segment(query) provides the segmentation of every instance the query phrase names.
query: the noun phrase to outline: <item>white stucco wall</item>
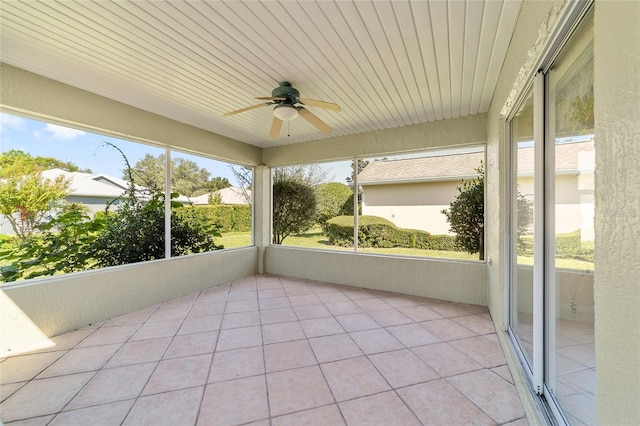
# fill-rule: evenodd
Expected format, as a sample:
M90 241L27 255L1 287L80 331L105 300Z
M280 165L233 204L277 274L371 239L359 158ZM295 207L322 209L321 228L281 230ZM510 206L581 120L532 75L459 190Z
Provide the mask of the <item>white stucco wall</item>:
M266 250L267 272L270 273L360 287L465 303L486 305L486 292L485 279L486 263L477 261L457 261L433 259L402 258L374 255L312 250L278 246L268 246Z
M34 342L172 299L256 273L258 251L255 246L241 249L207 253L108 268L100 270L80 272L56 277L30 280L2 286L0 293L0 354L19 353L20 349Z
M618 1L614 2L596 2L595 17L594 71L596 147L595 236L596 240L595 271L597 389L597 415L599 424L640 425L640 160L640 1Z
M209 132L132 107L0 62L0 110L7 112L53 123L128 140L148 143L163 147L178 148L184 151L206 155L244 165L253 166L260 163L262 154L259 148Z
M363 195L362 214L378 216L388 219L397 226L402 228L423 230L433 234L450 234L449 229L450 227L445 215L440 212L444 209L448 209L450 204L459 193L457 189L461 184L460 180L452 181L373 185L363 185Z
M477 146L485 142L486 118L485 114L479 114L459 118L358 134L347 136L341 136L304 143L280 146L264 149L262 157L263 164L272 167L327 161L334 161L355 158L378 157L398 153L415 152L446 147L471 146Z

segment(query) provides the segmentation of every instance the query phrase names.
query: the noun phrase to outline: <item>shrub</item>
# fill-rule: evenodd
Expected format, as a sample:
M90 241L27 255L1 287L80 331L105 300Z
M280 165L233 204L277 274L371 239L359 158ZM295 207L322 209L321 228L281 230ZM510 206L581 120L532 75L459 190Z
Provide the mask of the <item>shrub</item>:
M556 234L555 246L556 256L559 258L575 259L593 262L595 248L594 241L588 241L582 242L580 229L572 232L563 234Z
M337 216L353 213L353 201L351 188L341 183L335 182L330 182L316 186L317 206L317 221L324 231L326 228L326 221ZM345 204L350 200L351 202L350 211ZM345 206L348 209L345 211Z
M462 186L458 187L459 194L454 201L450 204L450 208L442 211L450 225L450 231L456 233L456 244L461 248L471 253L479 253L479 259L484 261L484 167L482 161L480 165L476 170L479 176L472 180L462 181Z
M458 247L455 241L455 236L443 234L437 235L431 235L429 241L430 249L434 250L453 251L464 251Z
M396 247L437 250L462 251L455 245L455 236L443 235L432 235L425 231L419 230L398 228L389 220L375 216L360 216L358 222L358 229L359 247L366 248L389 248ZM327 233L331 244L348 247L353 245L353 216L338 216L327 221Z
M358 222L358 235L360 247L412 247L416 246L412 242L423 238L416 238L415 233L421 233L428 237L428 234L421 231L415 231L405 230L398 228L391 222L384 218L373 216L360 216ZM354 223L353 216L338 216L327 221L327 233L332 244L343 246L348 246L352 245L353 237L353 229Z
M252 226L251 213L251 205L221 205L187 206L178 210L176 214L181 215L191 215L191 211L195 211L198 217L202 220L219 226L219 230L223 233L232 232L246 232L251 231Z
M295 234L299 234L311 228L315 222L316 196L313 187L305 183L285 177L278 178L276 174L276 179L273 185L273 235L272 242L275 244L281 244L290 235Z

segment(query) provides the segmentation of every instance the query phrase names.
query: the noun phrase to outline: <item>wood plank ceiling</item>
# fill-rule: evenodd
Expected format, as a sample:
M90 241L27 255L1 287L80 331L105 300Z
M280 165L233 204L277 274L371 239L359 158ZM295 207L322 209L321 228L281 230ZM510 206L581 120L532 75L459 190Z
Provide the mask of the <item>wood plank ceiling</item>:
M265 147L378 130L487 112L520 9L522 0L378 1L117 1L26 1L4 0L0 4L0 61L151 112L260 147ZM256 96L269 96L280 81L291 81L303 97L334 102L342 107L341 113L314 107L307 108L333 128L333 132L325 136L300 117L284 125L279 139L267 139L272 117L270 106L227 117L223 113L258 103Z

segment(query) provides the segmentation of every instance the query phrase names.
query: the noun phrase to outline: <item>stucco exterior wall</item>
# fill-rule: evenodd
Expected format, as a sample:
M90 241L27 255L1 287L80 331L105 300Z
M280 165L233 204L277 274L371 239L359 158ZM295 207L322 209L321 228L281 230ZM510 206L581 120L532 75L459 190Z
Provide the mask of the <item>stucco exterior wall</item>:
M399 227L403 228L424 230L432 234L450 234L449 225L445 215L440 212L444 209L448 209L450 204L459 193L457 187L461 185L460 181L453 182L431 182L377 185L363 185L363 195L362 214L382 217L389 220Z
M400 258L375 255L322 251L276 246L266 247L267 272L288 276L322 281L371 289L381 290L472 304L486 305L486 293L485 278L486 264L482 262Z
M8 112L28 117L123 139L172 148L179 148L184 151L212 156L221 159L245 165L253 166L261 163L261 149L244 143L209 132L132 107L0 62L0 109L4 112Z
M640 424L640 196L640 1L596 2L594 22L595 32L594 57L595 124L597 143L596 155L595 232L596 243L595 274L597 384L597 415L599 424L616 424L623 425Z
M345 136L336 137L298 144L280 146L264 149L262 157L263 164L272 167L336 160L389 155L396 153L401 153L447 147L470 146L476 146L485 142L486 118L485 113L470 116L415 125Z
M0 354L8 352L15 355L23 347L46 338L95 323L207 288L223 284L256 273L258 251L255 246L240 249L200 254L76 273L56 277L31 280L4 286L0 292L0 330Z

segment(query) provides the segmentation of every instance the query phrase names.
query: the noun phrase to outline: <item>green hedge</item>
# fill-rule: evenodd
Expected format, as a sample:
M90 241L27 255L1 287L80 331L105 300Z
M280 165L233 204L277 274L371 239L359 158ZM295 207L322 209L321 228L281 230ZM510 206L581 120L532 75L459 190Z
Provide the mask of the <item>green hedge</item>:
M447 235L432 235L425 231L419 230L398 228L393 223L386 219L374 216L360 216L358 220L358 246L364 248L390 248L395 247L439 250L460 251L455 245L455 237ZM338 216L327 221L327 234L331 244L346 247L353 245L353 229L354 223L353 216Z
M589 241L581 242L581 233L579 229L570 233L562 234L557 234L555 242L556 257L563 258L575 259L593 262L595 248L594 241Z
M557 234L555 240L555 250L557 258L568 259L574 259L593 262L595 249L594 241L588 241L582 242L580 229L572 232L561 234ZM533 257L533 235L524 235L518 243L518 256Z
M176 214L187 214L188 211L195 210L203 220L210 220L220 226L220 233L235 232L246 232L251 231L252 226L251 209L251 205L206 205L204 206L186 206L177 210Z

